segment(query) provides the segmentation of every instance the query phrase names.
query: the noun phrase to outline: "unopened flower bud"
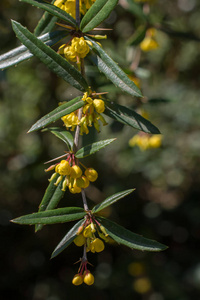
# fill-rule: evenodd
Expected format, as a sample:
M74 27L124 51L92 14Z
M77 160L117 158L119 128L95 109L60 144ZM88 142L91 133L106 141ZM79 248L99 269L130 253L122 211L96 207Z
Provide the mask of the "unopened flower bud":
M53 173L49 180L50 183L57 175L57 173Z
M88 180L92 182L96 181L97 177L98 179L98 175L97 171L92 168L87 168L85 171L85 175L88 179Z
M88 285L92 285L94 282L94 277L89 271L85 274L84 279L84 283L86 283Z
M73 284L77 286L82 284L83 282L83 276L78 274L77 274L73 277L72 284Z

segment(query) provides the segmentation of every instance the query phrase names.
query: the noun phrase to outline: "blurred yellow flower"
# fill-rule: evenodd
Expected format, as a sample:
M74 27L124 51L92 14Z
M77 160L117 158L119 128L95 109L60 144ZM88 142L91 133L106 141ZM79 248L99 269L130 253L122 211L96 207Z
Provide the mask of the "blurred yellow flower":
M159 46L159 45L156 39L156 30L154 28L150 28L146 31L146 35L144 39L140 44L140 46L141 50L146 52L150 51L155 50L160 47Z
M129 141L129 146L132 147L137 146L141 149L140 150L144 151L151 148L158 148L161 146L162 140L162 135L158 134L159 135L151 135L144 133L139 133L132 137Z

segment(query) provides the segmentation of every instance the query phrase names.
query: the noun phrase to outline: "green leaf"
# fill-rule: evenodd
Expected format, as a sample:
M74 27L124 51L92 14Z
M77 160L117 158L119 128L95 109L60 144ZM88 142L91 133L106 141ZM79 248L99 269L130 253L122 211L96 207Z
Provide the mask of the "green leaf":
M134 191L136 189L128 189L130 190L126 190L115 194L107 198L102 202L98 204L92 209L92 213L96 213L100 211L108 206L109 206L114 203L123 198Z
M110 117L117 121L118 121L126 125L128 125L141 131L148 133L156 134L160 134L160 130L149 121L144 118L133 110L115 103L106 101L106 108L104 112L104 114L105 114Z
M66 208L61 208L50 210L48 210L27 215L12 220L13 223L15 223L23 225L27 225L44 224L44 225L49 224L62 223L80 219L84 217L86 214L82 208L76 207L64 207Z
M42 17L38 23L38 24L34 30L34 35L38 37L39 36L41 35L49 32L52 31L55 26L55 24L58 20L58 18L53 16L46 12L45 12Z
M58 18L51 15L45 11L45 12L38 23L34 31L34 35L39 36L41 35L49 32L54 28L55 24L58 20ZM52 2L51 0L51 4L52 4L57 0L53 0Z
M95 2L87 12L83 18L80 25L80 28L83 33L87 32L98 26L101 23L109 16L111 12L117 4L118 2L118 0L96 0Z
M77 232L80 226L84 224L85 220L80 220L71 228L61 241L54 250L51 257L52 258L56 257L59 254L69 246L73 241L77 235Z
M101 217L97 217L96 219L104 226L109 236L117 242L117 243L122 244L133 249L135 249L145 251L161 251L167 249L167 246L164 245L156 241L145 238L144 237L134 233L119 225L105 218Z
M71 64L67 62L67 60L62 57L49 47L42 42L19 23L15 21L12 21L13 30L14 30L17 36L24 45L38 58L53 72L66 81L74 87L82 91L88 90L88 85L83 77Z
M42 200L39 207L39 212L50 210L54 209L58 204L61 199L64 195L65 192L61 190L62 188L62 184L64 180L64 177L63 180L57 186L54 184L60 175L58 174L56 175L54 179L50 182L46 190ZM35 226L35 232L36 232L42 229L43 225L40 224Z
M137 16L142 19L142 20L147 22L148 20L148 15L144 14L142 6L136 3L132 0L127 0L127 4L128 4L127 10L131 12L132 14Z
M80 159L93 154L103 148L111 143L117 139L115 137L114 139L110 139L104 140L90 144L80 149L76 152L75 157Z
M66 144L67 144L69 150L71 151L73 150L73 146L74 142L73 136L70 132L65 129L57 127L53 127L55 128L47 128L42 131L49 131L64 142Z
M46 115L44 116L33 125L28 132L29 133L40 129L50 124L51 123L56 121L65 115L69 114L74 111L84 106L85 102L81 100L83 98L81 97L76 97L76 98L59 106L55 109Z
M118 87L123 91L133 96L142 97L141 91L139 89L134 83L133 81L129 79L127 75L124 72L109 56L98 44L89 38L85 36L85 39L91 41L93 45L92 48L97 55L96 56L92 55L89 56L89 59L98 67L100 71L104 73L108 79L109 79Z
M147 27L143 25L141 25L141 26L137 28L137 29L134 33L129 39L127 43L129 45L136 46L141 43L144 38L145 38Z
M0 56L0 69L4 69L14 65L16 66L19 63L28 59L32 57L33 55L26 47L22 45L22 46L16 48ZM39 37L38 39L45 43L46 45L51 46L55 44L61 40L62 39L66 37L66 32L64 31L53 31L55 32L47 33Z
M75 27L76 27L76 22L74 18L72 17L67 13L63 10L47 2L40 0L20 0L20 1L28 3L39 8L43 9L49 13Z

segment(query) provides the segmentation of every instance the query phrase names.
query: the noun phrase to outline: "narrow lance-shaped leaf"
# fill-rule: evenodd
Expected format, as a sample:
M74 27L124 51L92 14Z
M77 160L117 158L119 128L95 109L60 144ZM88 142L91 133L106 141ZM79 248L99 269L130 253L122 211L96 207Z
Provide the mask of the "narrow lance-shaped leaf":
M84 217L86 214L82 208L78 207L64 207L66 208L61 208L50 210L45 211L31 214L22 216L11 221L15 223L23 225L29 225L42 224L46 225L49 224L62 223L80 219Z
M135 249L145 251L161 251L167 249L167 246L164 245L154 240L149 239L145 238L144 237L134 233L119 225L105 218L101 217L97 217L96 219L105 227L106 231L110 237L120 244L122 244L133 249Z
M54 128L47 128L42 131L49 131L64 142L68 147L68 148L70 151L74 149L73 148L74 140L72 135L69 131L65 131L67 130L62 128L56 127L52 127Z
M110 117L117 121L118 121L126 125L128 125L141 131L148 133L156 134L160 134L160 132L157 127L152 124L152 123L135 112L135 111L124 106L122 106L112 102L112 103L107 101L106 110L105 108L104 114L105 114Z
M58 174L57 173L54 179L52 179L47 188L44 195L39 207L39 212L45 211L47 210L51 210L57 207L58 204L61 199L64 195L64 193L66 192L62 191L63 178L57 187L55 184L57 180L60 175ZM43 225L40 224L35 226L35 232L36 232L42 229Z
M103 148L111 143L117 139L115 137L114 139L110 139L104 140L97 142L91 144L84 147L80 149L76 152L75 157L80 159L93 154Z
M127 75L124 72L110 57L98 44L89 38L85 36L85 39L91 41L93 46L91 46L94 51L97 55L90 55L89 58L99 69L100 71L104 73L109 80L110 80L118 87L123 91L133 96L142 97L141 91L139 89L134 83L133 81L129 79Z
M88 90L88 86L82 75L69 63L62 57L49 47L42 42L29 31L19 23L15 21L12 21L13 30L14 30L17 36L24 45L38 58L53 72L66 81L74 87L82 91Z
M118 0L96 0L95 2L87 12L83 18L80 25L80 28L84 33L89 31L96 27L101 23L109 16L111 12L117 4L118 2Z
M45 13L43 14L36 27L34 30L34 35L39 36L46 33L50 32L54 28L55 24L58 20L58 18L52 15L45 11ZM52 4L56 1L54 0L50 2Z
M40 0L20 0L20 1L28 3L39 8L43 9L53 15L75 27L76 27L76 22L74 18L72 17L67 13L63 10L47 2Z
M115 194L107 198L103 201L95 206L94 207L92 210L92 213L96 213L100 211L108 206L112 205L114 203L123 198L134 191L136 189L128 189L130 190L126 190Z
M64 237L57 246L53 252L51 258L53 258L55 257L68 247L73 241L77 235L77 232L79 228L85 221L86 220L80 220L72 227Z
M65 115L70 113L84 106L85 102L81 100L83 98L81 97L76 97L76 98L59 106L55 109L43 117L39 120L32 126L28 132L32 132L40 129L50 124L51 123L56 121Z
M142 25L134 32L134 33L129 39L127 43L128 44L134 46L136 46L142 42L142 41L145 37L146 32L147 28L146 26Z
M23 45L21 46L16 48L0 56L0 69L4 69L14 65L16 66L19 63L28 59L32 57L33 55L27 48L27 47ZM65 31L53 31L55 32L47 33L39 37L38 39L45 43L46 45L51 46L55 44L67 36Z

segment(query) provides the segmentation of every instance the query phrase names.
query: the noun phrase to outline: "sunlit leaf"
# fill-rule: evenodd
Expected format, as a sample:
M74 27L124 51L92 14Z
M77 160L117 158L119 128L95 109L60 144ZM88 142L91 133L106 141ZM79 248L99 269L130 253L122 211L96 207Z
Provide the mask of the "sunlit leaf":
M103 148L111 143L116 140L115 137L114 139L110 139L104 140L97 142L93 143L82 148L77 151L75 155L77 159L78 158L83 158L87 156L91 155Z
M43 34L47 33L53 30L54 27L56 22L58 21L58 18L52 15L45 11L45 13L43 14L36 27L34 30L34 35L39 36ZM52 2L51 0L51 4L52 4L57 0L53 0Z
M77 232L79 228L85 221L86 220L81 220L77 222L68 232L57 246L53 252L51 258L53 258L55 257L68 247L73 241L77 235Z
M64 195L64 193L66 192L62 191L62 184L64 179L56 186L55 184L57 180L60 175L58 174L57 174L54 179L50 182L46 190L42 200L39 206L39 212L45 211L47 210L51 210L57 207L57 206L61 199ZM40 224L35 226L35 232L36 232L42 229L43 225Z
M0 69L4 69L14 65L16 66L19 63L28 59L32 57L34 55L23 45L21 46L16 48L0 56ZM55 32L47 33L37 38L40 40L46 44L46 45L51 46L55 44L65 37L66 37L66 32L62 31L53 31Z
M126 190L115 194L107 198L103 201L95 206L94 207L92 210L92 213L95 213L100 211L108 206L109 206L114 203L123 198L134 191L136 189L128 189L130 190Z
M43 130L45 131L49 131L64 142L66 144L67 144L69 150L71 151L73 149L73 145L74 141L73 137L71 133L65 129L57 127L52 127L54 128L47 128Z
M64 207L66 208L61 208L50 210L48 210L27 215L22 216L11 221L15 223L23 225L27 225L44 224L44 225L49 224L62 223L80 219L84 217L86 214L82 208L78 207Z
M74 87L82 91L88 90L88 86L82 75L65 59L58 54L52 49L46 45L36 37L29 31L19 23L15 21L12 21L13 30L14 30L17 36L24 45L38 58L53 72L66 81Z
M74 111L84 106L85 102L81 100L83 98L81 97L76 97L76 98L59 106L55 109L43 117L39 120L32 126L28 132L32 132L40 129L50 124L51 123L56 121L65 115L69 114Z
M104 73L109 80L110 80L118 87L123 91L133 96L142 97L141 91L139 89L134 83L133 81L129 79L127 75L124 72L110 57L98 44L87 37L84 38L91 41L93 46L91 46L91 47L97 55L90 55L89 57L92 62L98 67L100 71Z
M87 12L84 16L81 22L80 27L80 28L84 33L89 31L96 27L101 23L109 16L111 12L117 4L118 2L118 0L96 0L95 2Z
M167 249L167 246L164 245L154 240L149 239L145 238L144 237L134 233L119 225L105 218L99 217L97 217L97 220L105 227L106 231L110 237L116 241L117 243L122 244L133 249L135 249L145 251L161 251Z
M107 101L106 104L106 108L104 112L104 114L105 114L110 117L117 121L118 121L126 125L128 125L134 128L147 133L157 134L161 133L160 132L156 126L155 126L149 121L138 114L133 110L128 108L129 107L122 106L112 102L112 103Z

